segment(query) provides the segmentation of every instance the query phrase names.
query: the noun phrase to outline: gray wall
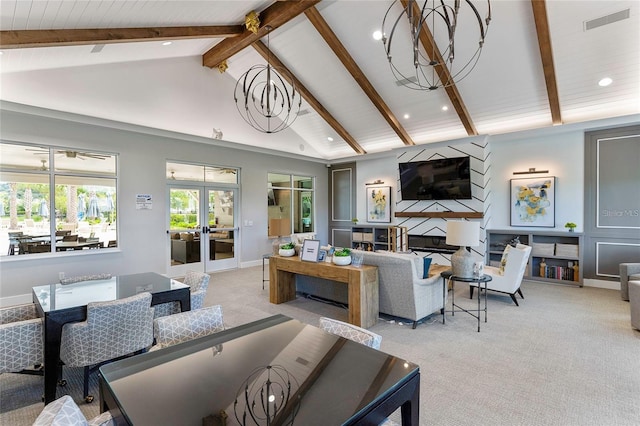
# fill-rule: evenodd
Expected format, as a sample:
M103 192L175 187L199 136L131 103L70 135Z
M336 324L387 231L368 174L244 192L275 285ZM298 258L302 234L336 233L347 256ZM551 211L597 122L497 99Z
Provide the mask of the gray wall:
M32 286L56 282L62 270L68 276L92 273L106 273L121 274L148 271L166 273L168 255L167 230L167 182L165 176L165 163L168 159L189 162L239 167L241 171L241 194L239 220L240 226L246 220L254 221L252 227L241 227L238 257L242 267L261 264L262 254L272 251L271 242L267 237L267 172L273 172L316 176L316 232L323 243L327 243L327 172L324 162L316 162L261 153L256 148L250 151L215 145L213 140L142 128L104 120L3 103L0 112L0 137L4 140L54 145L80 149L114 152L119 154L118 223L119 251L107 254L71 253L67 256L47 255L35 259L19 256L3 259L0 264L0 302L4 305L22 300L28 295ZM153 195L153 210L135 210L135 195L140 193Z
M486 229L513 229L517 232L525 232L529 230L565 231L564 224L570 221L578 225L576 232L586 231L585 211L585 132L612 128L640 123L640 114L582 123L570 124L562 126L497 135L486 137L489 145L490 166L486 188L491 210L489 221L486 225ZM510 178L519 177L512 172L526 170L532 167L541 170L549 170L548 174L535 176L556 176L556 212L554 228L510 227ZM380 179L397 187L397 153L406 151L406 147L388 152L357 159L358 190L358 217L364 221L365 191L365 183ZM613 288L617 286L597 279L585 279L585 285ZM429 149L439 149L458 142L458 140L429 144ZM392 214L398 209L395 203L399 198L393 197ZM400 224L399 219L392 216L392 224ZM637 237L633 243L640 243ZM419 150L425 147L414 147ZM443 258L439 263L445 263Z

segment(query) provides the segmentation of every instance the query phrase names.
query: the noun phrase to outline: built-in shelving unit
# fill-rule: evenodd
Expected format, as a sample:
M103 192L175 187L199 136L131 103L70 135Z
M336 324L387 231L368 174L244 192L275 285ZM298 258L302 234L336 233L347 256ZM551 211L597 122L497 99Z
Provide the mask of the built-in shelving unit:
M351 240L352 248L370 251L383 250L390 250L390 243L388 233L388 226L358 226L352 227L351 234Z
M385 250L389 251L402 252L408 251L408 236L406 227L398 226L357 226L352 228L351 233L351 244L352 248L370 251Z
M583 246L583 237L581 233L532 231L519 232L515 230L487 230L486 235L487 248L486 253L486 263L490 265L499 265L506 244L517 242L533 247L524 279L555 283L570 284L582 286L583 282L582 260Z

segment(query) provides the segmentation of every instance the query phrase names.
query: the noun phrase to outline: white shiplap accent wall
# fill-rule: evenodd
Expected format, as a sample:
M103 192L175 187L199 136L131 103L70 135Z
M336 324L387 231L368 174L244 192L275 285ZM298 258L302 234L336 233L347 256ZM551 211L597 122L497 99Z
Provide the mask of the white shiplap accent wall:
M431 160L431 159L470 156L472 191L472 200L443 200L439 201L427 200L409 200L405 201L401 199L399 175L398 174L395 212L483 212L483 219L463 219L480 222L480 238L477 246L471 248L473 254L480 260L485 259L485 234L486 224L490 221L491 213L490 190L490 152L488 138L481 137L455 144L440 145L432 147L411 148L397 153L397 163ZM407 227L409 235L446 236L446 221L455 219L414 217L410 218L397 218L397 225ZM440 264L449 264L451 255L438 254L432 254L433 261Z

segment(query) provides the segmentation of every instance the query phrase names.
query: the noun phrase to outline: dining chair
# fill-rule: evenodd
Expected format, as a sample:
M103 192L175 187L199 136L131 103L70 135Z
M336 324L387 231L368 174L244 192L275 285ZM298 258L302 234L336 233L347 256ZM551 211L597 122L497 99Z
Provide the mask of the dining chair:
M337 335L372 348L379 351L382 339L382 336L360 327L341 321L325 317L321 317L319 320L320 328L325 331L331 334ZM401 426L396 422L388 418L378 425L380 426Z
M101 365L113 360L137 353L145 352L153 343L153 309L151 305L152 294L148 292L143 292L136 295L114 301L98 302L92 302L87 305L87 318L84 322L70 323L63 325L61 340L60 358L66 367L84 367L84 381L83 396L86 402L92 402L94 398L88 394L88 383L90 374Z
M203 306L210 279L210 275L200 272L191 270L186 273L183 283L190 286L191 302L191 310L201 309ZM169 302L161 304L155 306L155 318L161 317L182 312L181 310L179 302Z
M382 340L382 336L360 327L348 323L333 319L324 317L321 317L319 321L320 327L323 330L335 335L340 336L361 344L379 350Z
M42 318L38 318L34 303L28 303L0 309L0 373L13 372L21 372L43 362L43 323Z
M224 330L223 314L221 305L215 305L198 309L161 317L154 320L154 335L156 344L150 350L155 350L170 346L219 332Z
M115 422L110 412L106 411L91 419L86 419L82 412L69 395L65 395L45 406L36 419L32 426L70 426L77 425L100 426L115 426Z

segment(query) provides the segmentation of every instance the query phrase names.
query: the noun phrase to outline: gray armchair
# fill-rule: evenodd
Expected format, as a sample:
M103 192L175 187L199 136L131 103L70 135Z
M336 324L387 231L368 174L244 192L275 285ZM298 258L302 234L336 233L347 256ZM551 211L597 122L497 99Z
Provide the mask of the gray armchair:
M191 310L194 310L202 308L210 280L210 275L202 272L189 270L185 275L184 284L190 285L191 303ZM161 304L155 306L155 318L161 317L182 312L181 311L179 302L169 302Z
M151 308L151 293L144 292L134 296L113 301L89 303L87 307L87 319L82 322L64 324L62 332L60 358L67 367L84 367L84 397L86 402L92 402L94 397L88 394L88 385L89 375L98 367L106 362L134 353L146 351L153 344L153 308Z
M630 308L631 324L634 329L640 330L640 279L638 280L629 280L629 294Z
M621 263L619 267L620 269L621 296L622 300L629 300L628 280L640 280L640 263Z
M11 372L18 372L43 362L43 327L42 318L38 318L34 303L29 303L0 309L0 373Z

